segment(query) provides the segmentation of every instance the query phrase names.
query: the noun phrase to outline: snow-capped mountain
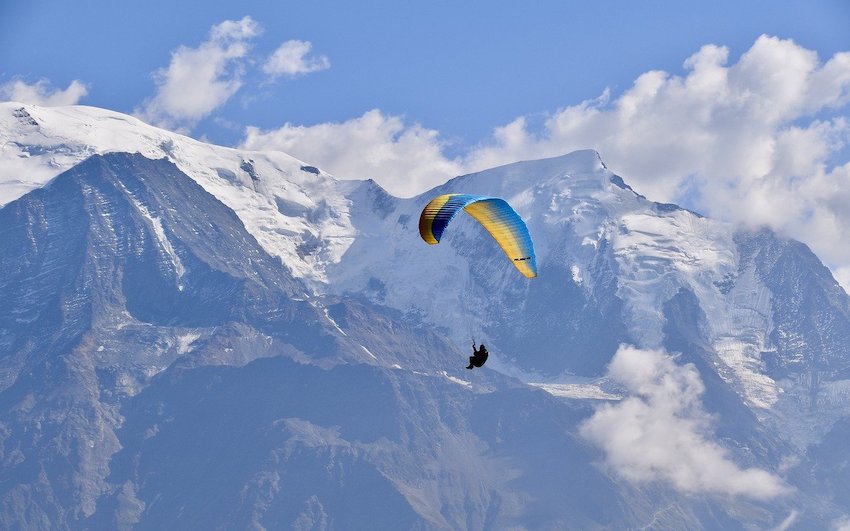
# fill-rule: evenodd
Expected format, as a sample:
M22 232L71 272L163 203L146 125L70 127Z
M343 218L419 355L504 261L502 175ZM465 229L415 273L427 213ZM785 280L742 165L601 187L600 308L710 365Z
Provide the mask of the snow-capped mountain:
M850 299L806 246L768 231L746 231L637 194L590 149L547 160L521 162L456 178L414 199L395 199L371 181L344 181L282 153L252 152L211 145L158 129L118 113L87 107L44 108L5 102L0 105L0 355L0 467L0 521L5 528L174 528L245 527L433 529L488 528L724 528L840 525L850 513L850 496L839 442L850 418ZM468 216L458 216L437 246L424 245L418 234L418 213L432 197L450 191L503 197L521 214L534 238L540 276L530 280L518 274L482 228ZM710 458L744 489L705 474L698 463L667 471L669 463L621 454L617 431L598 438L609 418L643 427L626 447L642 448L656 424L664 440L681 435L699 455L681 450L681 462ZM485 341L493 355L484 370L463 370L470 339ZM620 370L636 353L647 356L637 372Z
M382 233L392 235L394 245L376 245L368 238L357 238L341 261L328 267L329 289L344 293L366 293L375 301L409 313L425 315L461 342L471 334L494 339L511 363L496 360L501 369L529 381L568 382L578 377L599 377L621 342L648 349L668 347L666 306L682 291L692 294L701 317L698 332L711 351L711 363L723 379L764 421L777 422L803 448L839 417L848 414L850 314L847 295L807 247L767 231L749 232L672 205L655 203L637 194L607 168L595 151L581 151L559 158L519 163L457 178L413 200L393 200L394 209L381 212ZM470 217L450 227L442 244L432 248L422 246L414 230L419 211L432 196L452 192L504 196L520 213L534 236L541 275L528 281L504 266L504 257Z
M298 278L322 280L325 264L337 261L355 237L349 219L347 195L363 183L337 180L317 168L280 152L252 152L215 146L147 125L133 117L97 108L80 106L48 108L5 102L0 104L0 156L4 162L0 169L0 206L40 186L94 154L117 152L139 153L151 159L167 158L225 205L237 213L241 221L268 253L281 259Z

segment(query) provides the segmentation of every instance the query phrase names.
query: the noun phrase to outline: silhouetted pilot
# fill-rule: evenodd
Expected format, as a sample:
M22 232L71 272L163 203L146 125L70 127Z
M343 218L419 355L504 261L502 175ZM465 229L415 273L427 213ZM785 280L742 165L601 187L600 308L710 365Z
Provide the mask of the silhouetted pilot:
M469 365L465 368L469 369L473 369L475 367L480 367L484 365L488 358L489 354L484 344L481 344L477 350L474 340L472 344L474 355L469 357Z

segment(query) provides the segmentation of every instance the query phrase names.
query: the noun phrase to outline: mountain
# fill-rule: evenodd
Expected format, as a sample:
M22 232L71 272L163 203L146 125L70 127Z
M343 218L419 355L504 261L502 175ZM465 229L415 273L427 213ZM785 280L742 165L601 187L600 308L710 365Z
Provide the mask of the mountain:
M743 230L637 194L591 150L546 160L522 162L460 177L411 200L392 197L372 181L344 181L283 153L253 152L208 145L99 108L45 108L4 102L0 106L0 437L0 525L5 528L560 529L838 527L850 512L842 442L850 419L849 298L807 246L771 232ZM416 229L419 212L432 197L448 191L503 196L517 209L533 233L540 275L531 281L520 276L474 220L460 215L436 247L423 244ZM486 342L493 355L482 370L463 370L471 338ZM686 440L659 457L647 441Z

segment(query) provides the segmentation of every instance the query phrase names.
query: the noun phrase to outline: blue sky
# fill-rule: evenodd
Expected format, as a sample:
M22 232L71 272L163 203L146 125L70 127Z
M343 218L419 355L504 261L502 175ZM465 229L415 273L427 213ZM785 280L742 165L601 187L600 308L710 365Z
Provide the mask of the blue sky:
M850 249L834 242L850 239L850 15L850 3L845 0L710 1L464 2L438 0L414 2L185 2L29 1L7 0L0 4L0 98L45 105L86 104L135 115L148 122L215 143L251 149L279 149L345 178L373 178L394 194L407 196L427 190L452 176L518 160L558 155L580 148L596 148L610 168L651 199L678 203L725 220L754 226L768 225L806 242L820 254L846 286L850 286Z

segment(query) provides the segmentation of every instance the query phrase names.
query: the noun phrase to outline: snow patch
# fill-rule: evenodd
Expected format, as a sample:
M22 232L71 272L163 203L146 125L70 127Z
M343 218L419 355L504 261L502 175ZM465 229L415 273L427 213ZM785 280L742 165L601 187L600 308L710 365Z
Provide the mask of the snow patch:
M182 355L188 353L193 349L191 347L194 342L201 337L201 334L193 332L191 333L184 334L177 337L177 353Z
M377 356L374 355L369 349L362 345L360 345L360 346L369 356L375 360L378 360Z
M621 400L623 396L607 392L597 385L593 384L569 383L565 384L549 383L529 383L529 385L540 388L554 396L565 398L614 401Z
M347 337L347 333L341 328L335 320L330 317L329 312L327 308L322 308L324 314L327 319L342 335Z
M447 372L443 371L439 373L439 374L450 381L454 383L470 389L472 388L472 383L457 377L450 375Z
M570 269L571 270L571 274L573 281L577 284L581 284L583 280L581 273L581 270L579 266L575 264L573 264Z

